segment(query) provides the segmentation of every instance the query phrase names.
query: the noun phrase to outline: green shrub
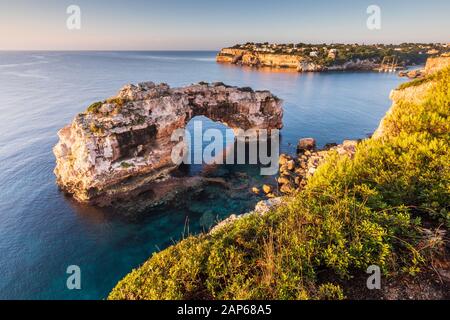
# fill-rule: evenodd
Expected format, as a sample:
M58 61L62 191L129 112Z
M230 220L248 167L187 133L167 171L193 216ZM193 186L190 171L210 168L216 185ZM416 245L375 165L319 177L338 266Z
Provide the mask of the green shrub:
M143 265L126 276L111 292L108 299L344 299L344 293L341 287L331 281L320 285L319 274L325 271L340 282L348 280L356 270L365 270L369 265L377 264L386 275L404 272L415 274L431 259L420 245L422 221L449 224L450 183L449 114L450 91L448 87L450 73L448 69L432 79L435 83L427 98L419 104L405 103L396 104L386 120L387 128L381 139L369 139L360 143L352 160L332 152L309 180L305 189L284 199L284 205L264 215L249 215L223 227L214 233L190 237L156 254Z
M398 90L402 90L407 88L412 87L418 86L428 81L429 80L425 77L423 78L418 78L408 82L402 83L403 84L399 85Z
M98 113L103 104L103 102L102 102L98 101L100 102L96 102L92 104L87 108L87 112L89 113L93 113L94 114Z
M100 135L104 133L104 131L102 127L93 122L91 122L89 126L90 131L95 134Z
M126 162L127 161L122 161L120 165L121 167L126 169L127 168L134 167L134 164Z
M344 299L344 295L342 290L339 286L329 283L328 283L320 285L318 291L318 296L317 298L321 300L342 300Z

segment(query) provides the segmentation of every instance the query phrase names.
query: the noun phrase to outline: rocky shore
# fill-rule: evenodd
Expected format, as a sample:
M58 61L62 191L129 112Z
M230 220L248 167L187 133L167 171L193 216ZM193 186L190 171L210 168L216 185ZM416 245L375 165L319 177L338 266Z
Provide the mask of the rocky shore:
M266 53L254 52L249 50L228 48L224 48L217 54L216 61L220 63L226 63L238 65L243 65L253 67L260 67L281 68L293 69L299 72L310 72L333 71L348 71L352 70L369 71L374 70L381 65L372 59L358 59L350 60L340 64L334 64L330 66L318 63L297 55L284 54Z
M406 77L410 79L423 78L436 72L450 65L450 54L445 54L439 57L428 58L424 69L416 69L408 71L403 71L399 72L399 77Z
M148 82L135 85L125 85L116 96L92 104L85 112L78 114L72 122L58 132L59 141L53 150L56 158L56 167L54 171L59 187L79 201L101 205L108 205L113 201L128 198L160 188L154 185L160 182L167 184L172 172L179 165L173 163L171 156L173 147L178 143L171 140L171 135L174 130L182 128L195 116L203 115L215 121L219 121L234 129L280 129L282 125L282 101L267 91L254 91L249 88L240 88L228 86L222 83L200 83L181 88L171 88L166 84L157 84Z
M329 153L336 152L341 156L347 156L352 158L355 152L358 141L354 140L346 140L341 144L338 145L333 143L327 145L322 149L316 149L316 144L314 138L304 138L299 140L297 148L297 156L293 157L285 154L280 154L279 167L279 175L277 181L278 185L278 189L281 194L290 194L305 187L309 178L313 175L322 162L323 163Z
M271 185L265 184L260 187L253 187L252 192L258 194L262 193L268 198L258 202L253 210L240 215L233 214L216 225L210 230L210 234L214 234L229 224L246 217L250 215L263 215L276 208L282 205L284 196L292 196L295 192L299 192L306 186L308 179L312 177L319 166L325 161L327 156L331 153L337 153L339 156L353 158L359 141L355 140L345 140L340 144L330 143L326 145L321 149L317 149L315 139L311 138L303 138L298 141L296 157L285 154L281 154L279 158L279 171L276 179L277 185L277 189Z

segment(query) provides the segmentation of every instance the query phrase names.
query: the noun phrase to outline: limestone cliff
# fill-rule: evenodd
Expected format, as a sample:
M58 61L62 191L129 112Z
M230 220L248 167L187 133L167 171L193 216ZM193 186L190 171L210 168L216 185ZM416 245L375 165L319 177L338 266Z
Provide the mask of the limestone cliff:
M450 57L446 56L428 58L424 69L420 71L421 77L412 82L406 83L406 86L402 86L390 92L390 98L393 103L391 107L387 112L374 133L372 138L379 139L384 135L386 130L386 119L391 112L396 108L401 107L401 102L417 103L423 100L425 96L433 85L433 74L445 68L450 67Z
M258 66L278 68L293 68L297 69L303 60L300 56L285 54L263 53L258 52L254 52L247 50L228 48L223 48L217 56L217 62L239 64L251 66Z
M446 55L441 55L443 56L437 57L428 58L426 62L425 68L424 70L425 74L431 74L438 71L450 66L450 56Z
M328 66L321 65L301 56L292 54L273 53L257 52L244 49L224 48L217 54L216 61L220 63L226 63L242 65L254 67L261 67L282 68L295 69L299 72L339 71L354 70L374 70L379 65L368 59L361 59L351 60L341 64L336 64Z
M134 85L128 85L122 88L116 97L92 104L84 113L78 114L72 122L58 132L59 141L54 148L56 159L56 167L54 171L61 189L74 196L78 201L101 204L107 204L112 200L129 196L140 192L159 179L165 179L177 165L173 163L171 157L172 149L178 142L171 141L171 134L175 129L184 128L188 121L195 116L202 115L223 123L234 129L278 129L282 127L282 115L281 100L267 91L254 91L249 88L240 88L227 86L222 83L207 84L201 83L181 88L171 88L166 84L157 85L151 82Z

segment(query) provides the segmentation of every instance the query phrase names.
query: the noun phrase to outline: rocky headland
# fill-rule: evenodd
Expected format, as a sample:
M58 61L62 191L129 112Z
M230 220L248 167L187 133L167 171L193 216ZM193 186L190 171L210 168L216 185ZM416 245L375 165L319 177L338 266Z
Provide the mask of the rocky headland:
M371 59L357 59L351 60L341 63L328 66L308 58L297 55L277 53L262 53L244 49L223 48L218 54L216 60L220 63L228 63L238 65L243 65L253 67L261 67L294 69L299 72L316 72L327 71L374 70L380 66L380 64Z
M221 49L216 58L217 62L260 68L263 67L294 70L301 72L346 71L384 71L391 72L400 70L406 67L424 63L429 56L436 56L448 52L448 46L437 44L433 45L425 44L377 45L337 44L281 44L257 43L247 43ZM404 75L414 76L413 72L405 72Z
M173 163L171 155L173 147L180 142L171 140L171 135L174 130L184 128L193 117L203 115L214 121L219 121L234 129L280 129L282 125L282 101L267 91L254 91L249 88L240 88L228 86L222 83L200 83L180 88L171 88L166 84L157 84L148 82L135 85L125 85L116 96L92 104L85 112L78 114L72 122L58 132L59 141L53 150L56 158L56 167L54 171L59 187L80 202L102 205L108 205L113 201L130 198L149 191L156 202L160 196L169 198L174 190L171 172L179 166ZM198 186L199 180L194 178L187 182L174 183L187 188ZM172 185L169 188L161 188L161 183ZM159 192L165 189L169 192Z

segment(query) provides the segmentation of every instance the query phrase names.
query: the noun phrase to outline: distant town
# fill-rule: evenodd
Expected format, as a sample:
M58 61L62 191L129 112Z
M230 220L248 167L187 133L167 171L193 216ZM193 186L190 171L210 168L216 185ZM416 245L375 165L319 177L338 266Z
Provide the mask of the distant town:
M300 71L315 71L359 69L391 71L400 70L408 66L412 66L424 63L428 57L448 54L450 47L450 43L432 43L428 44L412 43L404 43L396 45L376 44L371 45L359 44L319 44L293 43L285 44L255 43L249 42L244 44L240 44L224 49L218 54L217 61L253 66L263 66L283 68L296 68Z

